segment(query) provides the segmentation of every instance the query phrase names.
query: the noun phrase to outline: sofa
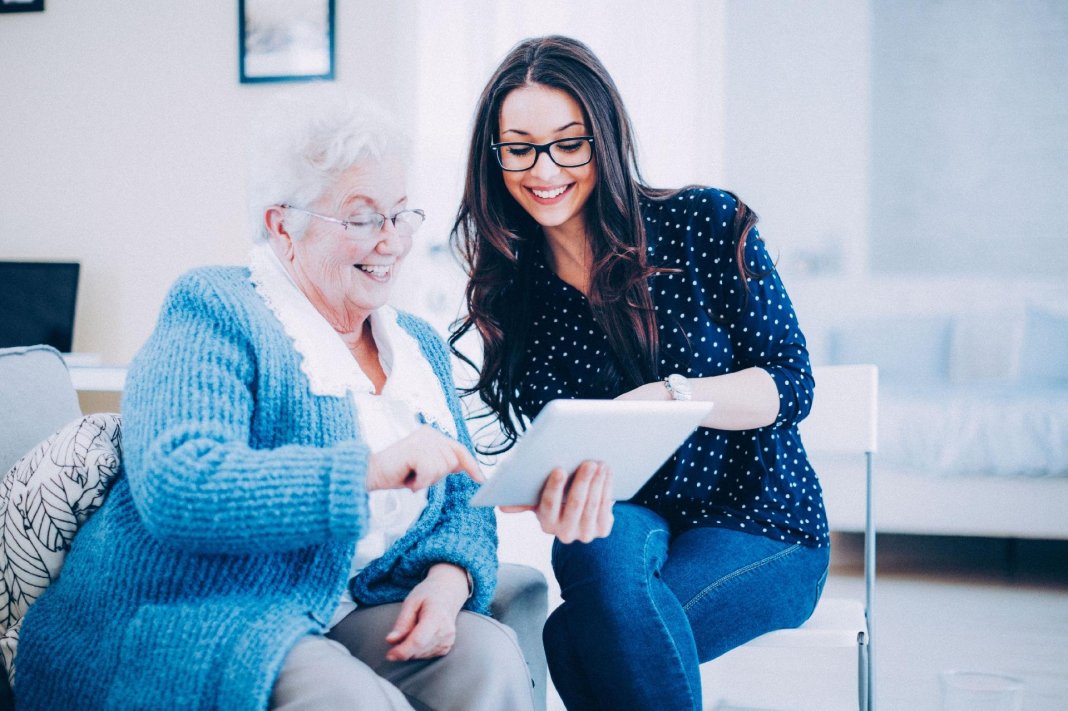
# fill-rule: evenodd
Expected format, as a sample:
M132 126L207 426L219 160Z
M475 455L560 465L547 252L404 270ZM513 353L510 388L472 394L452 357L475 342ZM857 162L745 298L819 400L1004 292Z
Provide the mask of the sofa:
M59 353L49 346L24 347L0 349L0 400L4 405L0 410L0 465L0 474L6 473L28 452L59 429L83 416L66 366ZM491 606L492 615L514 629L530 669L538 709L545 709L547 671L541 639L541 629L547 614L547 584L544 575L532 567L514 564L502 564L496 594ZM6 674L0 673L0 711L13 708L13 700Z
M1068 294L1062 286L963 280L949 288L943 282L914 278L792 289L815 364L875 363L880 371L879 448L875 469L876 522L879 532L1017 538L1068 539L1068 354ZM863 531L863 481L849 464L828 455L813 459L823 487L832 531Z

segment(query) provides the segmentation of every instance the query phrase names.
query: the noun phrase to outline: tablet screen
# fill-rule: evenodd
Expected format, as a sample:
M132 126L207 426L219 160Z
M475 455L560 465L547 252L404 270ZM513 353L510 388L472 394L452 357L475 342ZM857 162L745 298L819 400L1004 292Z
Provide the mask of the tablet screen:
M556 466L571 474L583 460L604 461L613 471L613 500L627 500L634 496L641 487L685 441L712 409L712 402L585 400L553 400L545 406L513 448L497 466L491 477L471 499L472 506L537 505L545 479Z

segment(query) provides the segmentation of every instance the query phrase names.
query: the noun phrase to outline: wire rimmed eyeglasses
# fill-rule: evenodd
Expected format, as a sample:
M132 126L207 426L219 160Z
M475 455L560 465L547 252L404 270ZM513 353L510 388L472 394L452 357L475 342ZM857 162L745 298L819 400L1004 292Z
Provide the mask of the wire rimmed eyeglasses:
M511 172L520 172L532 169L542 153L547 153L552 161L558 166L566 168L580 167L590 162L593 157L592 145L594 136L578 136L554 140L540 145L526 142L508 142L490 143L501 169Z
M421 209L403 209L390 216L375 212L364 212L346 219L337 218L288 204L280 204L280 208L298 211L319 219L339 224L344 228L347 234L354 238L365 239L378 238L378 233L383 230L387 221L391 223L398 234L405 236L412 236L425 221L425 211Z

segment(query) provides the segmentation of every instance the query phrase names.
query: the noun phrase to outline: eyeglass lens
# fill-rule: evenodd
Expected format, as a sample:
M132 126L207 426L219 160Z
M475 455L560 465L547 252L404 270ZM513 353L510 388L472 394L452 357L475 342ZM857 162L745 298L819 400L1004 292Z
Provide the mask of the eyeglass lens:
M592 157L592 146L590 140L582 138L580 139L564 139L541 145L525 143L505 143L499 146L496 152L500 166L506 170L515 171L528 170L534 166L540 153L547 152L554 163L561 167L579 167L588 163Z
M386 220L392 222L396 231L401 235L410 236L420 227L424 220L424 215L414 210L404 210L389 218L377 213L373 213L364 216L351 218L343 222L346 230L355 237L364 238L376 236L379 231L385 227Z
M392 218L396 230L402 234L409 235L415 232L421 225L424 219L420 213L410 210L404 210Z

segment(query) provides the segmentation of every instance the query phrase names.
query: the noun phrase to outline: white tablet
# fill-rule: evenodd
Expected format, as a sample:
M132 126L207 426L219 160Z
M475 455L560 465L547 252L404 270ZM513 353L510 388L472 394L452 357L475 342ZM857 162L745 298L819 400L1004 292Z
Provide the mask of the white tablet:
M472 506L537 505L545 479L556 466L572 473L583 460L597 460L607 463L613 472L612 499L629 500L690 435L713 407L712 402L585 400L557 399L545 406L490 478L471 499Z

